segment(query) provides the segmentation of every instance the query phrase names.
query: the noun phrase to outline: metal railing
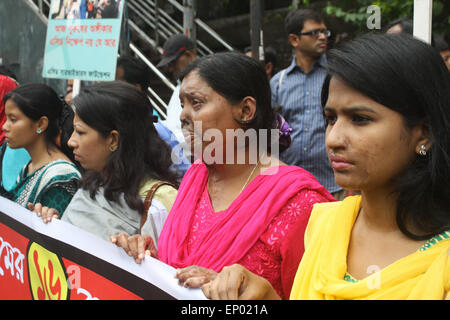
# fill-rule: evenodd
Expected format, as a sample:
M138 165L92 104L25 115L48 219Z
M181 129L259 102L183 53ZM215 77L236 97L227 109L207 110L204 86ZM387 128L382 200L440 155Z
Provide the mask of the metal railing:
M199 18L195 18L194 21L196 24L198 26L211 36L214 39L222 45L226 49L230 51L234 50L231 45L230 45L211 28ZM185 9L186 8L175 0L168 0L168 4L169 3L175 8L181 12L184 13Z
M128 7L133 14L135 14L141 18L143 22L144 22L161 36L165 39L167 39L172 35L178 33L184 33L183 26L174 19L161 8L157 7L156 0L127 0ZM198 18L194 19L195 24L208 34L227 50L232 51L234 50L232 46L228 44L225 40L204 22ZM203 41L196 39L197 49L199 55L213 54L213 51L205 45ZM182 13L184 13L185 7L175 0L168 0L169 4Z
M161 8L157 7L157 0L126 0L127 7L124 11L128 11L138 17L147 28L153 30L154 34L167 40L171 36L178 33L184 33L184 27ZM175 87L172 83L134 44L130 42L129 47L133 54L145 63L169 90L173 91ZM158 39L154 39L138 25L138 23L127 17L128 27L134 32L139 35L140 38L145 41L162 54L163 50L159 43ZM235 50L211 28L199 18L194 18L195 24L209 35L227 50L232 51ZM149 87L148 89L150 102L164 120L167 116L165 110L167 110L167 105L153 89ZM33 9L39 14L45 23L48 22L47 17L44 13L44 3L49 11L51 0L24 0L33 5ZM197 47L197 53L200 57L214 52L198 39L195 39ZM169 4L179 11L184 14L186 8L175 0L168 0Z

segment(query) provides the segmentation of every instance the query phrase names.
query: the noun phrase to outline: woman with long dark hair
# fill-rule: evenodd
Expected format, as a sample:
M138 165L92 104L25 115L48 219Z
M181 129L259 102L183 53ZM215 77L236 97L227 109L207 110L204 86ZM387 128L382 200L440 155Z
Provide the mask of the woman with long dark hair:
M329 76L323 88L322 97L325 118L327 122L326 145L337 183L345 189L361 191L361 195L349 197L341 202L315 205L305 235L305 251L294 282L290 299L450 299L450 81L448 71L438 52L425 43L406 34L385 35L366 35L329 52ZM238 265L224 270L214 281L204 286L203 290L208 297L218 299L243 297L248 299L279 298L267 282Z
M172 163L170 147L159 137L153 124L153 118L149 111L151 109L147 96L130 84L119 81L94 84L83 88L73 101L75 111L74 122L74 131L67 144L72 147L75 158L86 171L83 176L78 190L61 219L109 240L110 236L121 233L134 234L140 233L142 229L153 237L155 242L176 196L176 177L168 170ZM44 222L60 214L52 209L36 206L35 211L44 216ZM158 186L151 200L151 206L146 205L144 200L149 192L154 186ZM173 185L162 185L160 182Z
M289 252L303 253L303 243L289 241L291 237L303 233L314 203L334 200L330 193L308 172L296 166L289 166L278 160L278 153L290 145L289 126L271 109L270 86L264 69L256 60L239 53L219 53L198 59L186 68L182 76L180 98L183 108L180 118L186 141L192 148L196 160L184 176L175 202L159 239L157 256L162 261L176 268L183 268L177 275L180 282L186 286L198 286L216 275L223 267L236 263L241 263L268 280L283 297L287 298L300 257ZM145 248L143 236L120 236L112 239L115 243L122 247L140 263L144 258Z
M31 158L18 176L16 185L10 192L14 201L24 206L31 204L39 203L56 208L63 212L77 190L77 183L80 178L79 171L71 159L71 150L61 147L59 140L65 129L61 125L64 120L64 106L55 91L45 84L32 83L23 85L5 95L4 99L5 105L5 111L7 119L2 128L5 133L5 139L11 149L22 148L26 149Z

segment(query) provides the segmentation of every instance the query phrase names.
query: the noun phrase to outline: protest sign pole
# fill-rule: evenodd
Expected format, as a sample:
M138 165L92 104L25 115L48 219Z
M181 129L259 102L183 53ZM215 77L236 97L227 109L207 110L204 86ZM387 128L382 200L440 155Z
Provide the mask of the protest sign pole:
M431 44L432 26L432 18L433 0L414 0L413 19L413 32L414 36L424 41L429 44Z
M194 42L195 46L196 46L197 35L195 23L195 19L197 12L196 13L197 7L197 1L195 0L183 0L184 11L183 14L183 27L185 35L188 37Z
M250 15L251 37L251 43L252 57L260 62L264 62L265 58L264 57L263 30L264 10L264 0L251 0L250 5Z
M72 99L79 94L81 85L81 80L79 79L73 79L73 84L72 95Z

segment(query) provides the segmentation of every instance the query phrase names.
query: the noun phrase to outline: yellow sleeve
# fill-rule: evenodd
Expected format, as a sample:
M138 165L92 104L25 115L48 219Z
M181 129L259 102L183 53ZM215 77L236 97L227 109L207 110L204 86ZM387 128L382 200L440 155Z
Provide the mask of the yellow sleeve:
M450 248L449 248L447 256L447 262L445 276L446 274L446 279L444 279L445 283L445 288L444 286L445 291L444 296L444 300L450 300Z
M153 198L161 202L166 208L168 213L169 213L175 201L177 194L177 189L169 185L163 185L158 188L153 196ZM144 183L140 189L139 194L144 200L149 190L153 187L154 184L160 182L159 180L149 179Z
M153 198L158 200L159 201L166 207L168 213L169 213L175 201L177 194L177 189L176 189L171 186L167 185L163 185L157 189L153 197Z

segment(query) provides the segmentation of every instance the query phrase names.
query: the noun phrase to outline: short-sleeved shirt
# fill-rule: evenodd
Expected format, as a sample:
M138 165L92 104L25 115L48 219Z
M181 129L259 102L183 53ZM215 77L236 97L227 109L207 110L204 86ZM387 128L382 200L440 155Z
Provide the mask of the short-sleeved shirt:
M273 106L280 105L282 108L280 113L294 130L291 134L292 142L291 146L280 155L280 159L287 164L299 166L313 174L320 183L331 193L342 190L334 181L334 173L329 162L325 146L325 124L321 102L321 90L327 73L326 68L326 58L323 54L309 73L305 73L296 62L296 58L294 57L289 67L279 72L271 79L272 101Z

